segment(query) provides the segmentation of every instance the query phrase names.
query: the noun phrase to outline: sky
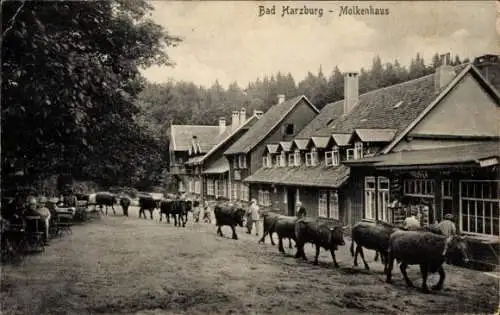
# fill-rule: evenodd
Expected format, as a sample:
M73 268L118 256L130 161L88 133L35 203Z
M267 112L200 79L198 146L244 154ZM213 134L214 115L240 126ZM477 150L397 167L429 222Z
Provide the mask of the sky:
M241 87L246 87L248 82L277 72L292 73L297 83L310 71L316 74L320 66L328 76L336 65L343 71L359 71L360 67L370 68L373 57L378 54L384 63L397 59L406 66L418 51L424 56L426 63L430 63L433 53L438 52L472 58L487 53L500 54L500 4L495 1L470 1L384 2L380 1L358 2L318 2L278 1L274 2L230 1L187 2L183 1L152 1L155 10L152 14L153 20L164 27L172 35L180 36L183 40L177 47L168 48L167 52L176 67L152 67L142 71L148 80L159 83L171 80L182 80L209 87L217 80L225 87L236 80ZM343 6L351 7L389 9L389 15L340 15ZM282 7L323 9L323 15L282 15ZM276 15L259 16L259 6L270 8L275 7Z

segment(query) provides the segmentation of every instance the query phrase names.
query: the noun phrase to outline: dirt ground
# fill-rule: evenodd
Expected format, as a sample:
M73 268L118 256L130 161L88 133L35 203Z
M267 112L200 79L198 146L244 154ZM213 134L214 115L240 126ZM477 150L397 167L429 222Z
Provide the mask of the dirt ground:
M294 249L289 249L287 255L280 254L275 246L270 246L268 238L265 245L257 245L257 236L245 234L242 228L238 228L239 241L230 239L230 228L222 228L226 238L216 236L214 225L189 222L186 228L178 228L164 222L159 223L157 213L154 221L139 219L135 208L129 218L111 215L85 225L73 227L73 234L54 240L44 253L30 255L18 266L4 265L1 274L1 314L282 314L357 314L361 313L408 314L494 313L499 306L498 280L479 272L446 265L447 275L444 290L426 295L415 289L407 288L397 266L393 272L394 284L385 284L381 264L373 261L373 252L367 252L368 262L373 269L352 268L352 259L348 251L350 240L336 253L340 268L333 268L329 253L321 252L319 266L312 265L313 247L305 245L310 262L297 261L292 256ZM410 266L409 275L416 285L420 284L418 267ZM429 278L431 284L437 282L437 275Z

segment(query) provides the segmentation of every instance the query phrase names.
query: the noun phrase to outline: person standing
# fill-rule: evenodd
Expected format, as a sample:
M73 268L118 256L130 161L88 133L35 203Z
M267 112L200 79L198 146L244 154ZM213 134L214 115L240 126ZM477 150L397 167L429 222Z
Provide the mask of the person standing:
M306 211L305 206L304 208L302 204L299 200L296 205L296 215L299 219L305 217L306 215Z
M250 234L253 226L254 227L255 227L257 237L259 235L260 229L260 209L255 199L253 199L252 198L250 208L249 206L251 220L252 224L250 230Z
M45 242L47 245L49 238L49 231L51 214L50 210L46 207L47 202L47 198L43 196L39 198L38 203L37 211L42 219L44 223L45 235Z
M411 210L411 215L405 219L404 224L405 228L409 230L415 230L420 228L421 227L419 218L417 218L418 214L418 211L416 210Z
M457 235L457 229L455 224L453 221L454 218L452 214L449 213L444 216L444 220L441 221L438 225L439 231L440 229L441 234L447 237L443 251L442 256L446 255L447 250L449 241L450 241L453 236Z

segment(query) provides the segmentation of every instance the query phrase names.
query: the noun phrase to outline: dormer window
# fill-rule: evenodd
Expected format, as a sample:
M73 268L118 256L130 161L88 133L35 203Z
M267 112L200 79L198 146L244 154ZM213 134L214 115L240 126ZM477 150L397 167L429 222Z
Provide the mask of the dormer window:
M281 152L279 156L279 165L277 166L281 167L285 167L286 165L286 156L285 152Z
M295 159L294 157L295 162L295 166L300 166L301 162L301 159L300 152L298 149L294 151Z
M238 161L239 159L238 164L240 169L245 169L247 166L246 155L242 154L244 155L240 155Z
M263 161L262 166L265 168L271 168L272 166L272 156L268 154L268 155L263 156Z
M292 124L286 124L285 127L285 135L293 135L294 133L294 125Z
M288 156L288 166L291 167L295 166L295 154L293 153L289 153Z
M233 161L233 167L234 169L238 169L239 167L239 156L234 156Z
M347 149L346 152L346 159L347 161L355 159L354 158L354 151L356 150L352 149Z
M354 159L359 159L363 158L363 143L361 142L357 142L355 143L354 154Z
M312 148L310 153L306 153L305 158L306 156L306 165L309 166L316 166L318 162L318 155L316 149L317 148Z
M334 147L332 151L326 152L325 153L325 162L326 166L338 166L340 161L339 151L337 147Z

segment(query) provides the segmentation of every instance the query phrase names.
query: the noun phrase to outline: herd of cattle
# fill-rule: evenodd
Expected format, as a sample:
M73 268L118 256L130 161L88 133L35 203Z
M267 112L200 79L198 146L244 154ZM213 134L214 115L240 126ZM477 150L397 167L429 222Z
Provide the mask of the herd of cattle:
M448 238L440 234L439 230L429 226L416 231L409 231L397 226L381 221L360 221L352 227L351 232L352 243L350 248L351 254L354 258L354 266L357 266L358 254L363 261L365 269L370 270L364 256L363 247L376 251L375 261L380 254L386 276L386 282L390 283L392 278L392 271L395 259L399 264L401 272L408 286L413 287L412 283L408 277L406 271L408 265L419 265L422 278L422 292L429 292L427 285L427 277L429 273L439 273L439 282L431 288L438 291L442 288L445 277L445 273L442 265L446 261L455 261L460 260L467 263L468 258L466 241L460 235ZM307 260L304 250L304 244L309 243L314 244L316 251L314 262L317 266L320 248L330 251L335 267L339 267L335 257L335 252L339 246L345 245L344 238L345 228L339 222L322 220L315 218L300 218L282 215L267 211L263 216L263 234L258 243L265 243L265 238L268 234L272 244L275 245L272 236L275 232L279 238L278 248L280 252L284 252L283 239L288 239L290 249L294 240L296 251L295 258L301 258ZM185 227L189 211L198 206L197 201L181 200L171 196L163 200L155 200L149 196L140 196L139 201L139 217L145 216L144 212L148 209L153 220L153 210L160 209L160 222L165 214L169 223L172 215L176 225ZM229 226L232 230L232 238L237 240L236 226L243 227L246 213L245 209L225 202L220 202L214 206L214 212L218 235L223 236L221 226ZM119 202L123 209L124 215L128 215L128 208L130 204L130 199L126 197L121 197L108 193L101 193L88 196L87 202L106 208L110 205L116 214L113 206Z

